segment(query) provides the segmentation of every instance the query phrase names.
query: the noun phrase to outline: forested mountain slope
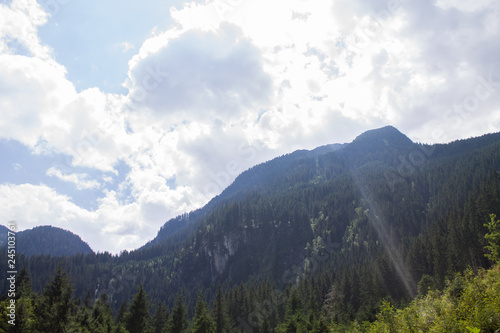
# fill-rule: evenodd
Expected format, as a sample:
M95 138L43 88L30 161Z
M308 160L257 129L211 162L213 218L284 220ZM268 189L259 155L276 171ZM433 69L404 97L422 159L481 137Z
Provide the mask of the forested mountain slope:
M169 307L173 306L178 293L183 293L188 309L193 309L198 292L202 290L209 301L214 300L218 284L222 285L229 316L234 325L242 318L247 319L269 295L279 295L275 310L254 323L252 327L274 327L284 319L283 305L290 300L292 289L302 300L302 307L317 318L327 314L330 321L342 322L354 319L373 320L384 297L396 303L408 301L419 292L418 286L424 282L434 288L443 288L447 277L470 266L476 269L491 265L484 256L486 224L490 213L500 214L500 133L492 134L442 145L417 145L392 126L362 133L351 144L330 146L309 152L299 151L259 165L243 173L219 196L215 198L204 208L169 221L150 244L138 250L116 256L105 254L78 255L66 258L61 264L73 282L76 297L83 298L88 291L96 291L96 295L104 293L115 312L124 301L129 301L141 283L154 303L161 301ZM46 256L36 257L19 256L19 260L36 278L32 282L35 291L40 292L61 262Z
M27 256L39 255L62 256L69 256L79 254L88 254L93 253L92 249L79 236L74 234L69 231L50 226L41 226L26 230L16 232L16 251ZM0 234L5 230L5 234L8 229L1 225L2 230ZM0 242L0 246L5 245ZM6 241L6 236L4 238Z

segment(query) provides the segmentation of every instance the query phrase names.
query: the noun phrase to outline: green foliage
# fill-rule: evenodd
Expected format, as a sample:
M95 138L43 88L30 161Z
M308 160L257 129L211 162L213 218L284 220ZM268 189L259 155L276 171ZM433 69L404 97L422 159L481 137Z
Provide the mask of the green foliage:
M176 304L172 312L171 318L170 322L169 333L181 333L186 332L188 325L188 316L187 311L185 307L183 296L179 295L177 299Z
M73 290L67 276L66 272L59 268L56 273L53 279L45 289L42 295L37 300L35 308L35 313L37 316L36 330L43 332L63 333L70 322L70 318L73 310L74 310L74 304L72 296Z
M114 325L111 308L109 304L107 294L102 293L96 301L92 310L91 319L91 323L90 327L92 332L101 333L106 333L111 332ZM140 330L136 332L141 332Z
M137 292L133 298L126 320L126 327L129 332L134 332L139 333L148 332L150 324L150 317L149 312L150 306L148 301L144 290L142 285L140 285L137 290Z
M169 314L167 310L164 305L160 302L159 302L157 306L157 309L155 314L153 318L153 328L154 328L153 332L156 333L163 333L167 331L168 326Z
M216 324L212 317L211 317L202 293L200 291L198 298L195 311L195 315L193 321L193 326L191 332L196 333L216 333Z
M491 213L490 218L490 222L483 225L488 228L488 232L485 236L489 244L485 248L490 252L484 255L492 261L496 262L500 261L500 220L496 220L496 215Z
M500 266L498 265L489 270L481 270L477 276L471 271L466 272L459 280L464 279L465 285L462 293L456 294L456 283L449 283L443 292L430 291L424 296L419 297L411 302L407 307L396 309L388 302L384 302L375 322L361 329L358 323L352 323L347 331L352 332L470 332L496 332L500 327Z
M213 317L215 320L215 328L217 333L224 333L229 331L230 325L227 307L226 303L224 299L224 295L222 289L222 287L219 283L213 306Z

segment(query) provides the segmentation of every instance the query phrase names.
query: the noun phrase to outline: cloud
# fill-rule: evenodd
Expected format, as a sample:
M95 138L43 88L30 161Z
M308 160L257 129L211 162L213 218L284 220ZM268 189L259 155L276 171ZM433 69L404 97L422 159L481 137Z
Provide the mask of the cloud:
M41 45L37 33L38 27L46 23L48 16L36 1L31 0L12 0L11 4L0 4L0 17L2 17L0 24L0 53L17 54L20 50L24 50L36 57L48 59L50 52L50 48L46 46ZM16 47L12 48L11 45L23 45L22 49ZM16 41L17 43L9 45L9 41Z
M78 190L87 189L92 189L99 188L101 184L95 180L87 180L88 175L84 174L75 174L77 173L69 174L64 174L59 168L52 167L47 170L47 176L51 176L56 177L61 180L65 182L73 183Z
M133 49L135 49L135 45L129 42L122 42L117 45L121 48L123 53L126 53Z
M205 32L197 30L189 30L169 40L152 52L135 57L132 61L127 84L132 103L148 107L157 115L169 117L175 121L182 121L188 119L210 119L215 117L227 120L237 119L245 109L258 108L270 101L271 78L263 71L261 55L257 48L241 35L241 31L234 26L224 25L214 32ZM163 40L165 36L153 37L158 41Z
M0 130L2 137L17 140L34 147L44 132L45 116L53 110L59 109L70 100L75 94L72 84L64 79L65 71L63 67L49 61L17 55L2 54L0 58L0 107L2 111L2 117L0 121Z
M99 202L99 208L93 212L81 208L72 202L69 197L61 195L52 189L42 185L38 186L29 184L21 185L0 185L0 219L3 221L16 220L20 230L28 229L38 225L48 224L69 230L76 233L96 251L109 251L116 253L125 249L131 250L147 242L156 232L156 228L144 222L137 203L123 204L118 201L115 192L109 191Z

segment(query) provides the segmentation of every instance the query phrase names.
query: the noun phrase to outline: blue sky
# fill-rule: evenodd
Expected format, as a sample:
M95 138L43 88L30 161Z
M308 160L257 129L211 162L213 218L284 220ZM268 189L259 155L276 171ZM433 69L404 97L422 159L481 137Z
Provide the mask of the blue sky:
M348 142L365 130L392 124L415 141L430 143L445 142L498 131L500 123L500 4L494 0L459 1L394 0L266 1L261 0L151 1L12 0L0 2L0 221L16 220L20 230L50 224L78 233L94 250L114 252L135 249L153 238L161 225L171 217L198 208L225 188L241 172L258 163L297 149L310 149L324 144Z

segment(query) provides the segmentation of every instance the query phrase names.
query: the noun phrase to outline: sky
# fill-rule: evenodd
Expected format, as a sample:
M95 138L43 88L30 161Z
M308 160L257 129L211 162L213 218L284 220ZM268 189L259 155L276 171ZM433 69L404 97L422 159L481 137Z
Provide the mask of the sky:
M0 0L0 225L15 220L20 231L40 225L53 225L78 234L95 251L116 253L137 248L154 238L161 226L172 217L201 207L228 186L238 174L257 164L298 149L311 149L325 144L350 142L365 130L393 125L417 143L443 143L500 131L500 2L496 0L266 0L146 1L118 0Z

